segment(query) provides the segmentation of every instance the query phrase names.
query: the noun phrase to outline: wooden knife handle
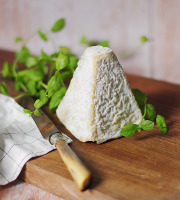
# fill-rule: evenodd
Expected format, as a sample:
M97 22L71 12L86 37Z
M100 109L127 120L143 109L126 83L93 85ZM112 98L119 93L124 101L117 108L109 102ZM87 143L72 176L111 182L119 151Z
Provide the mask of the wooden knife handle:
M91 179L92 176L90 172L83 164L73 151L71 149L65 141L59 140L56 144L57 149L63 160L68 169L72 176L74 180L78 186L81 191L85 190L90 183Z

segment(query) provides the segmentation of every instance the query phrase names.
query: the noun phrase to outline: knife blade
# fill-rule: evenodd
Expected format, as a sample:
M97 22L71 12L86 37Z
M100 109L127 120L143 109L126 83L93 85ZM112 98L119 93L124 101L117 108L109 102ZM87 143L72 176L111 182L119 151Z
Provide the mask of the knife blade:
M54 124L44 112L40 109L39 110L41 114L41 116L40 117L33 115L32 116L41 133L45 133L46 134L42 134L45 139L48 139L51 144L55 145L60 155L75 182L81 191L85 190L89 185L91 181L92 177L91 173L87 168L80 160L77 156L72 150L69 146L68 143L74 142L72 140L72 139L65 134L59 131ZM32 111L34 110L34 100L30 97L23 97L20 102L19 102L21 106Z

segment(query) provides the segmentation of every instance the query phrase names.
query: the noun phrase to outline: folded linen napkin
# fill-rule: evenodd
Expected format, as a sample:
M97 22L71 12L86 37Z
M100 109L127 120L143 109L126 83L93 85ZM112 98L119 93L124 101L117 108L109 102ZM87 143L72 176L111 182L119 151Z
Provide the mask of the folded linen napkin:
M4 185L16 179L20 173L24 165L30 158L43 155L56 148L52 145L48 141L43 138L40 132L33 119L23 112L23 108L15 102L13 98L0 94L0 185Z

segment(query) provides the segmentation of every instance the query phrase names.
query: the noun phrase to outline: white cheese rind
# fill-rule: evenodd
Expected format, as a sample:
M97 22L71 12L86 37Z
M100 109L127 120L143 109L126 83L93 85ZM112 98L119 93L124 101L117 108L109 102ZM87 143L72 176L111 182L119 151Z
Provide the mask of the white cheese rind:
M138 124L141 122L142 118L141 112L133 95L126 78L124 74L123 70L118 61L114 53L110 52L107 57L104 57L97 60L98 64L96 82L94 103L95 115L95 119L94 123L96 131L97 137L96 139L97 143L101 143L107 140L120 137L121 136L120 131L124 125L133 123Z
M94 136L93 126L91 124L94 118L93 114L93 109L94 87L96 75L94 77L95 69L93 66L93 59L88 54L90 53L86 50L84 54L81 58L78 63L78 66L74 73L74 74L67 91L56 112L58 117L60 120L65 126L75 137L84 142L87 141L92 141Z
M89 141L96 141L97 143L101 143L107 140L120 137L120 131L123 126L127 124L133 123L137 124L141 122L142 118L141 112L137 104L121 67L115 55L110 48L107 48L99 46L91 47L86 49L78 64L78 65L65 96L61 102L57 110L57 115L60 120L65 126L75 137L84 142Z

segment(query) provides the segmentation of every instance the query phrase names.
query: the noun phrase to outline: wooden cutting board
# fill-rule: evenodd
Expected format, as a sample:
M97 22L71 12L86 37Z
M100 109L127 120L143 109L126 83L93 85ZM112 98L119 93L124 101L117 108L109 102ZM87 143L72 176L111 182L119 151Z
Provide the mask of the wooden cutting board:
M149 199L153 200L158 199L180 199L180 85L172 84L139 77L137 76L127 75L131 88L138 88L146 93L148 97L148 102L154 104L157 109L157 113L166 117L169 130L168 135L162 135L156 128L150 132L143 131L130 138L121 138L98 145L94 143L83 143L71 136L74 141L70 146L76 153L79 157L91 171L93 175L93 180L91 188L81 193L73 181L56 150L40 157L32 159L26 163L20 176L25 181L54 194L69 200L90 199L121 199L125 200L136 199ZM56 116L45 109L46 113L61 131L69 135L71 135L58 120ZM12 61L14 54L6 51L0 51L0 68L5 60ZM16 95L12 81L8 81L8 87L12 96Z

